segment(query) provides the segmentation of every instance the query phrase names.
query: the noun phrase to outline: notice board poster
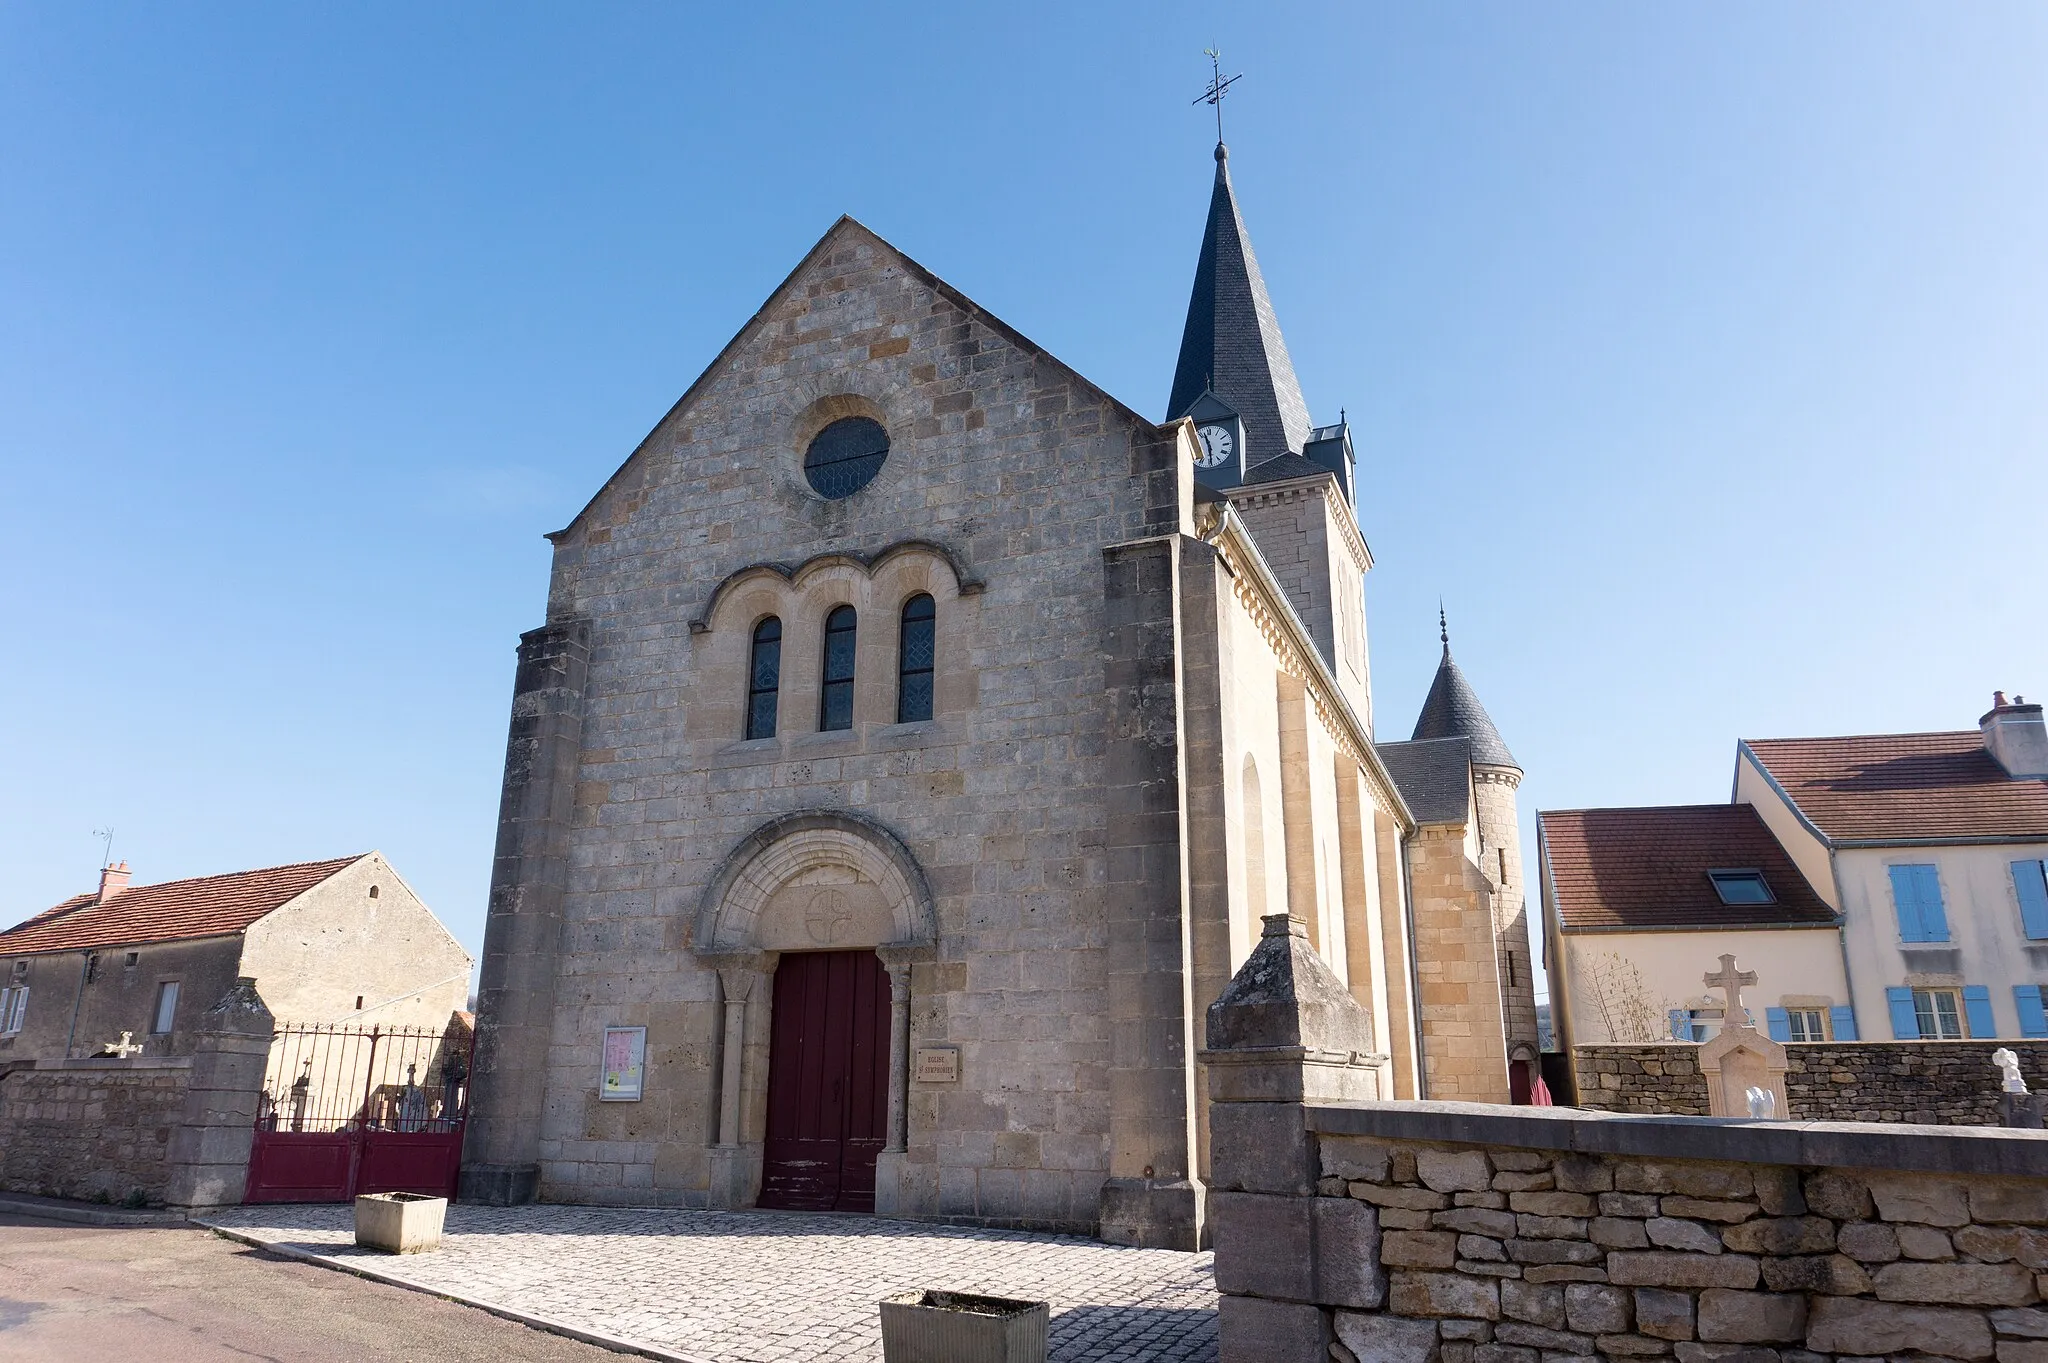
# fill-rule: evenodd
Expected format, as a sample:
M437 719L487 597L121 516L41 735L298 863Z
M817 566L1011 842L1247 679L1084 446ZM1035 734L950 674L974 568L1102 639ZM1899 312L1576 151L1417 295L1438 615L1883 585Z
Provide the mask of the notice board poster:
M604 1029L600 1099L606 1101L638 1101L643 1097L646 1027L608 1027Z

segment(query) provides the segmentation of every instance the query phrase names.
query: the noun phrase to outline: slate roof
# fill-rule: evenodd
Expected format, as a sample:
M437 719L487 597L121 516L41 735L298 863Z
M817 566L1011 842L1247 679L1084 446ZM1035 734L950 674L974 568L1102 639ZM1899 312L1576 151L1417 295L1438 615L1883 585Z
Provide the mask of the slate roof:
M1300 453L1311 429L1307 408L1228 177L1228 150L1220 142L1216 149L1216 176L1168 408L1169 420L1186 412L1207 389L1234 406L1245 429L1247 457L1261 463L1281 453Z
M1742 745L1827 838L1839 842L1875 842L1959 838L2048 840L2048 780L2011 778L1984 748L1979 730L1817 738L1746 740Z
M1290 453L1279 455L1261 462L1249 470L1243 480L1246 486L1320 474L1332 474L1332 470L1302 456Z
M1471 740L1471 761L1483 765L1519 768L1479 699L1453 659L1446 642L1439 667L1411 737L1415 740L1461 737Z
M1548 898L1565 931L1644 930L1765 926L1833 926L1836 915L1817 895L1751 805L1714 805L1546 811L1538 813ZM1706 873L1711 869L1760 870L1776 901L1770 904L1724 905Z
M1401 795L1419 824L1465 823L1470 817L1471 793L1471 749L1469 740L1460 737L1418 741L1375 743L1375 747Z
M126 888L102 904L95 893L75 896L0 934L0 956L119 946L224 935L237 932L361 859L359 855L326 861L303 863Z

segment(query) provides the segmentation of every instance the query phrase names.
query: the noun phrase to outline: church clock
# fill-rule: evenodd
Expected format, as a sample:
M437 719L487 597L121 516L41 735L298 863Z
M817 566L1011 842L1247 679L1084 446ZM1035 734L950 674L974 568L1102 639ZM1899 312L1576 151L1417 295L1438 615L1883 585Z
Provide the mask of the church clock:
M1239 486L1243 480L1247 450L1243 422L1236 410L1212 392L1204 391L1188 409L1175 415L1192 421L1197 441L1192 459L1198 479L1207 486L1221 488Z
M1211 469L1224 465L1236 452L1236 440L1229 427L1221 424L1209 424L1198 427L1197 432L1201 448L1195 459L1198 468Z

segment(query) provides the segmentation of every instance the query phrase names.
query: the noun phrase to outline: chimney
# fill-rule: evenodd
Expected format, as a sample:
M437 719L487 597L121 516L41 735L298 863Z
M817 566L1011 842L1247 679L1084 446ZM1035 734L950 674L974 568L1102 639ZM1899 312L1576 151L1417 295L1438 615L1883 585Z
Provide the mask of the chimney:
M2048 723L2044 723L2042 704L2026 704L2020 696L2008 703L2003 692L1995 692L1993 707L1979 722L1985 748L1999 763L2010 777L2017 779L2048 779Z
M104 867L101 873L98 901L104 903L121 893L128 887L131 875L128 863L124 862Z

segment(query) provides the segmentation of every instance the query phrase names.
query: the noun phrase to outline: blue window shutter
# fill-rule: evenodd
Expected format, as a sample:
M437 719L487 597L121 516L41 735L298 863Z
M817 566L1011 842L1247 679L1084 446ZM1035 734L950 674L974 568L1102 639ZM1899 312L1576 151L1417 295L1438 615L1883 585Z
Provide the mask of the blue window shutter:
M1922 931L1924 935L1921 940L1933 942L1947 942L1950 938L1937 869L1933 864L1914 867Z
M1690 1017L1688 1010L1680 1009L1671 1009L1667 1013L1671 1037L1678 1040L1691 1040Z
M2044 863L2039 860L2013 862L2010 867L2019 901L2025 936L2030 939L2048 939L2048 874L2044 874Z
M2044 1008L2043 991L2040 985L2022 985L2013 987L2018 1011L2021 1037L2029 1038L2048 1038L2048 1008Z
M1856 1027L1854 1009L1849 1005L1835 1005L1830 1008L1830 1019L1833 1038L1837 1041L1854 1041L1859 1039Z
M1904 987L1887 987L1886 992L1894 1036L1897 1040L1914 1040L1920 1038L1911 989Z
M1922 940L1914 867L1907 865L1895 865L1888 868L1891 881L1899 932L1902 941L1915 942Z
M1991 1007L1988 987L1980 985L1964 986L1962 991L1969 1035L1973 1038L1996 1038L1997 1030Z
M1790 1041L1791 1035L1788 1010L1781 1007L1766 1007L1767 1031L1770 1038L1781 1043Z

